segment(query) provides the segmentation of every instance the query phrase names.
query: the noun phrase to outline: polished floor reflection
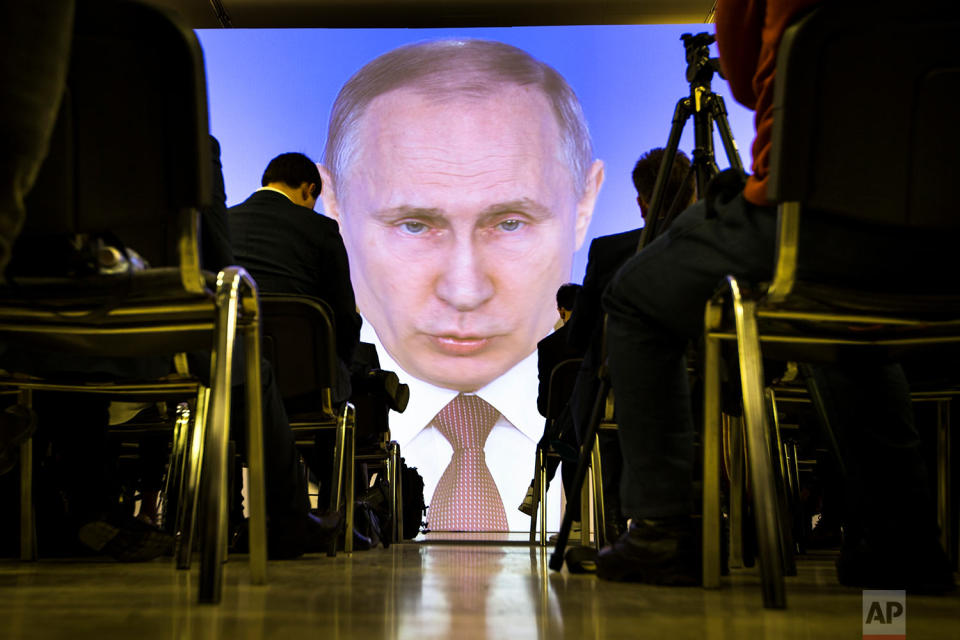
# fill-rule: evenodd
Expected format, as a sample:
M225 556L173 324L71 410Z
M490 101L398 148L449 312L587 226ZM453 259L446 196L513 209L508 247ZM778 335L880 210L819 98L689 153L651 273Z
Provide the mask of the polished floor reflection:
M861 638L862 592L837 586L831 556L800 559L798 576L789 579L787 611L765 611L761 606L757 575L753 570L738 571L717 591L608 583L590 577L550 572L546 567L549 552L511 543L459 544L445 543L409 543L334 559L312 555L298 561L270 563L268 587L250 587L246 562L234 558L226 566L223 602L218 606L196 604L196 575L176 571L168 560L133 566L102 562L44 561L32 564L0 562L0 638L99 638L200 640L210 638L299 640L303 638L636 638L640 637L732 639L753 638ZM907 603L907 638L960 638L960 595L944 597L909 597Z

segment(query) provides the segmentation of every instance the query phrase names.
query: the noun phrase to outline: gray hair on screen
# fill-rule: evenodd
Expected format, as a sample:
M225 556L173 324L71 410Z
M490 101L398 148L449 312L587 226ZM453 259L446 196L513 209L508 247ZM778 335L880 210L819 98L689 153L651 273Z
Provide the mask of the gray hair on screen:
M355 158L358 125L367 108L374 99L393 90L410 87L438 99L466 96L481 98L494 94L498 86L509 84L538 88L550 103L558 123L561 137L560 152L569 169L578 195L582 192L593 158L591 138L579 100L564 78L555 70L519 48L500 42L478 39L428 41L405 45L381 55L364 66L345 83L336 98L330 116L324 162L337 186Z

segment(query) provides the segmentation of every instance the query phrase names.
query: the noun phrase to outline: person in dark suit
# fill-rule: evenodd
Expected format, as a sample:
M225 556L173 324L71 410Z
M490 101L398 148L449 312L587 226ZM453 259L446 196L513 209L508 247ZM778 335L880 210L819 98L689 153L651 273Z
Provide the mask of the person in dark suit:
M547 418L543 438L548 441L560 441L569 445L573 451L578 451L569 407L565 408L561 416L554 420L551 428L548 402L550 391L551 376L554 368L563 361L582 357L583 353L571 347L568 340L568 321L582 285L567 283L559 288L556 295L557 309L562 324L551 334L541 340L537 343L539 385L538 389L537 406L540 414ZM576 513L580 511L580 491L572 486L575 473L575 465L564 462L561 473L567 500L567 508ZM533 515L533 484L532 482L518 510L528 515ZM547 482L552 481L560 461L556 458L548 458L547 463ZM575 520L573 529L578 529L580 522ZM580 533L576 530L572 535L576 536Z
M242 203L230 208L227 215L236 261L247 269L263 292L303 295L321 299L331 307L334 315L337 354L344 375L339 376L339 387L334 390L334 402L342 402L350 396L349 371L359 340L361 319L357 311L346 252L336 222L313 211L322 188L322 181L315 163L301 153L284 153L271 160L262 177L262 186Z
M642 228L596 238L590 245L585 278L567 327L570 348L584 357L571 400L571 411L578 440L582 443L590 412L599 387L597 372L602 360L603 320L601 297L616 272L637 250ZM601 455L604 461L603 469L608 528L607 539L616 539L620 534L625 522L620 512L618 490L622 466L619 444L615 433L602 432L600 436ZM690 161L683 152L677 151L664 192L667 205L660 223L660 231L667 229L671 211L681 211L694 201L694 175L690 168ZM653 190L665 149L655 148L644 154L636 163L632 175L641 216L646 223Z

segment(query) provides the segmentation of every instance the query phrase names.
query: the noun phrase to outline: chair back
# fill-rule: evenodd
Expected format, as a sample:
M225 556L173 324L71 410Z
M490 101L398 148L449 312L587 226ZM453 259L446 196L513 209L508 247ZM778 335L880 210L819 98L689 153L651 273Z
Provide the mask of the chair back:
M768 196L775 202L800 202L804 207L880 224L932 229L960 228L955 184L960 173L960 121L955 110L960 101L960 59L955 38L960 31L960 14L955 1L935 2L922 0L894 5L871 2L826 2L793 24L783 35L777 60L773 131Z
M49 152L26 203L27 217L21 238L31 247L42 246L45 238L110 233L146 258L154 266L182 266L181 259L197 249L182 246L184 230L196 240L197 209L211 202L211 166L205 79L201 49L193 32L167 11L147 5L124 2L78 2L67 86Z
M581 367L582 358L573 358L562 361L553 367L550 377L547 404L547 419L552 420L558 419L567 405L572 395L577 375Z
M294 400L299 407L304 405L303 400L313 400L312 406L302 407L308 411L321 411L332 415L331 391L334 386L338 372L335 345L335 328L332 311L326 302L312 297L272 294L261 294L260 305L262 323L263 355L272 365L279 390L285 402Z

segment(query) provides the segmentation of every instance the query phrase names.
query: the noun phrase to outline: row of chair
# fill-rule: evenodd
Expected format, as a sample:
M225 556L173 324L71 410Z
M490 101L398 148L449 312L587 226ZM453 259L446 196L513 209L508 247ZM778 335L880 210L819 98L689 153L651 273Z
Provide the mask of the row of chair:
M284 372L280 354L301 348L299 335L315 340L311 354L320 373L309 381L319 399L319 411L294 423L294 429L337 429L332 509L346 508L346 552L352 549L353 407L335 409L329 400L335 368L332 315L321 301L260 297L254 280L240 267L227 267L215 275L200 269L200 215L211 199L211 165L203 58L195 35L173 15L148 5L83 3L77 10L68 81L50 151L30 198L26 225L19 241L42 250L65 236L85 243L100 238L134 249L149 262L149 269L106 275L91 272L10 278L0 293L0 339L26 352L108 359L148 358L177 363L175 374L138 382L9 370L0 380L0 387L17 391L20 403L30 408L34 390L103 394L111 398L140 401L161 399L178 404L165 500L175 503L176 565L189 568L195 529L202 532L199 601L220 602L227 546L229 445L231 392L241 374L246 394L249 526L251 583L264 584L267 578L266 523L260 383L261 329L270 327L267 355ZM37 555L33 508L33 447L30 439L20 447L20 486L21 560L33 560ZM186 352L211 354L209 377L188 369ZM313 324L309 332L288 333L283 324L292 313ZM400 452L390 449L390 475L395 476ZM245 371L237 373L234 361L242 348Z

